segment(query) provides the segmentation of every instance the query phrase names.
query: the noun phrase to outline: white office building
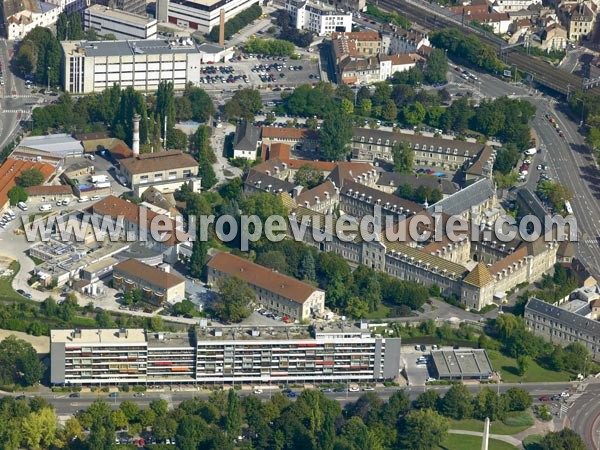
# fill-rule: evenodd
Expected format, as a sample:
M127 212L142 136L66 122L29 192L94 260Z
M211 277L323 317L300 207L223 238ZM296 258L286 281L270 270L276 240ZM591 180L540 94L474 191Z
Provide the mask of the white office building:
M191 39L181 39L176 41L156 40L108 41L94 42L65 41L61 43L64 57L63 72L64 90L71 93L85 93L100 92L116 83L123 87L131 86L140 91L155 91L162 80L173 82L175 90L183 90L187 83L199 84L200 70L203 53Z
M93 29L101 36L112 34L118 39L157 39L157 20L146 16L110 8L100 5L93 5L85 10L84 15L84 27L86 31Z
M184 28L190 28L207 34L214 27L219 25L221 9L225 10L225 20L229 20L244 10L255 4L259 3L259 0L157 0L157 4L156 9L159 22L168 22Z
M308 1L286 0L286 9L290 14L297 29L300 30L310 31L320 36L325 36L337 32L352 32L352 14L337 10L325 4L319 3L313 3Z

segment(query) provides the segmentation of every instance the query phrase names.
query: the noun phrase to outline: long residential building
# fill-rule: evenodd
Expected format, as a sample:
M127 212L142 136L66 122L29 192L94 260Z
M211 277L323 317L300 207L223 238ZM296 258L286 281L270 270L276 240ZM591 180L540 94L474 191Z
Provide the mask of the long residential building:
M183 90L188 83L199 84L200 74L200 67L203 55L203 51L189 39L182 39L173 41L161 40L101 41L97 42L61 41L63 52L63 81L65 91L76 94L99 92L118 84L123 88L131 86L140 91L155 91L162 80L172 82L175 90Z
M168 22L184 28L190 28L205 33L209 33L212 28L219 25L221 10L224 10L225 20L230 19L251 6L260 2L257 0L157 0L157 19L161 22Z
M543 301L534 297L529 299L525 307L524 317L526 325L531 332L548 340L553 343L565 346L573 343L578 342L586 346L590 353L593 359L597 360L600 355L600 322Z
M209 328L201 326L188 333L153 333L138 329L76 329L51 331L51 384L56 385L199 383L261 383L374 381L397 378L401 368L401 339L373 336L364 323L359 326L349 323L339 322L330 326L230 327Z
M93 29L100 35L112 34L118 39L156 39L158 30L157 26L158 21L145 15L140 15L99 5L94 5L84 10L83 24L86 31Z
M237 256L226 253L218 253L207 263L208 271L208 283L216 286L219 279L230 277L237 277L245 281L255 293L258 302L276 314L291 321L309 319L313 317L320 317L324 312L325 292L301 281Z

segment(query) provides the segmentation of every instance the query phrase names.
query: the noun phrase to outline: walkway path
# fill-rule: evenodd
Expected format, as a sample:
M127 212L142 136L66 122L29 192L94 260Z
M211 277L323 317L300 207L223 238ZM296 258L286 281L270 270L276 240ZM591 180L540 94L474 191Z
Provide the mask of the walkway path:
M519 448L522 448L521 440L509 435L489 434L490 439L494 439L498 440L503 441L512 445ZM483 437L483 432L470 431L464 430L449 430L448 432L452 434L468 435L475 436Z

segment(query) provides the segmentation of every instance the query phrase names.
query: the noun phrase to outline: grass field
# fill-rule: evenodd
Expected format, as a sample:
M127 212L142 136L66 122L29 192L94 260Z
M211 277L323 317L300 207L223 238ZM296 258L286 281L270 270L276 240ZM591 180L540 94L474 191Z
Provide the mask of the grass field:
M519 433L529 428L533 425L533 419L530 413L526 412L511 415L513 422L521 424L519 425L508 425L501 421L495 421L491 422L490 429L490 434L511 435ZM462 420L450 420L450 429L484 432L483 431L484 422L476 419L466 419Z
M482 437L476 436L452 434L448 434L439 447L439 449L446 450L480 450L482 446ZM493 439L489 439L489 450L513 450L517 448L505 442Z
M13 279L16 274L20 269L20 264L16 261L10 262L9 269L13 270L13 275L9 277L0 277L0 298L4 299L17 300L25 300L25 298L20 295L13 289L11 284Z
M564 371L560 372L551 371L543 368L532 359L524 376L519 376L517 372L517 364L516 359L503 355L499 352L491 349L488 353L493 369L501 373L503 382L554 382L569 381L571 377L569 373Z

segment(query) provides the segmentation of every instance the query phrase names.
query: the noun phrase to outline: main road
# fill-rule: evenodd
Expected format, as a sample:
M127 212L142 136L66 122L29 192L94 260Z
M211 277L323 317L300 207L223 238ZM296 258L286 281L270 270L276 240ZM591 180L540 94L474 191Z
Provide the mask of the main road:
M118 393L118 397L110 397L106 394L82 393L80 397L72 398L68 394L48 392L44 392L37 395L46 399L53 405L58 416L69 416L82 409L86 409L95 401L100 398L111 404L112 408L118 408L121 402L125 400L136 402L140 407L147 407L151 401L163 399L171 406L175 407L184 400L191 399L196 397L206 399L210 396L210 390L172 390L166 388L162 391L147 391L143 397L135 397L135 393ZM552 383L484 385L478 384L468 384L469 391L474 395L485 387L489 387L502 393L512 387L519 387L529 392L534 400L542 396L556 395L574 388L574 383ZM347 392L324 392L327 398L339 401L343 405L347 403L356 401L364 392ZM435 390L442 396L451 386L443 385L441 386L426 386L406 388L410 398L413 400L426 390ZM395 387L379 387L374 390L382 400L386 400L401 388ZM255 395L264 400L268 399L276 393L282 391L276 387L270 388L262 386L262 392ZM253 391L248 388L237 392L242 396L251 395ZM302 389L292 389L297 395Z

